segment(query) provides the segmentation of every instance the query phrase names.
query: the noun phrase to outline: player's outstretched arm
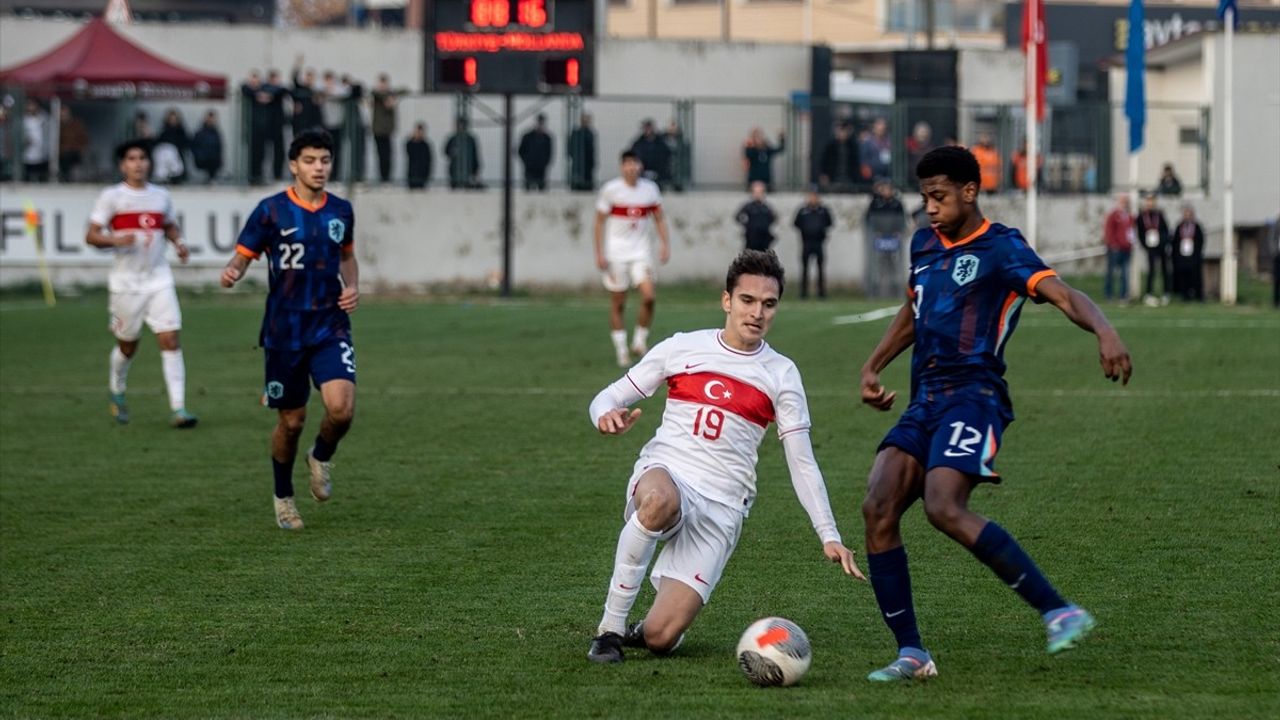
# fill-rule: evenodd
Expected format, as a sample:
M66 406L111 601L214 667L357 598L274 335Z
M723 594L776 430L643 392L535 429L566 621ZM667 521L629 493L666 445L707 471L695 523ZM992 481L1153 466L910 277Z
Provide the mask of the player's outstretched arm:
M86 243L92 246L100 248L122 247L136 244L136 234L130 233L108 234L104 232L104 226L96 223L91 223L86 235Z
M620 435L628 432L642 414L640 409L627 409L644 397L630 380L625 376L600 391L592 401L589 407L589 416L593 424L601 434L612 435Z
M185 264L188 262L190 254L188 247L184 243L181 229L175 222L168 222L164 228L164 233L167 240L173 244L178 255L180 263Z
M242 254L238 252L233 255L231 259L225 267L221 275L220 282L221 286L225 288L231 288L243 277L244 272L251 260L248 256Z
M880 384L879 375L896 357L914 343L914 311L910 300L901 308L866 362L861 369L860 388L862 402L882 411L890 410L896 397L896 392L889 392Z
M1099 360L1106 377L1114 382L1118 380L1127 385L1132 372L1131 359L1126 347L1101 310L1087 295L1069 286L1057 277L1046 277L1035 286L1036 294L1056 307L1079 327L1096 335L1099 343Z
M823 554L829 561L839 564L844 574L866 581L865 577L855 563L852 552L842 543L830 505L825 483L813 452L810 436L807 430L789 432L782 436L784 451L796 495L809 516L814 529L823 542Z
M608 214L597 210L593 233L593 240L597 267L601 270L608 270L608 263L604 255L603 244L604 228Z

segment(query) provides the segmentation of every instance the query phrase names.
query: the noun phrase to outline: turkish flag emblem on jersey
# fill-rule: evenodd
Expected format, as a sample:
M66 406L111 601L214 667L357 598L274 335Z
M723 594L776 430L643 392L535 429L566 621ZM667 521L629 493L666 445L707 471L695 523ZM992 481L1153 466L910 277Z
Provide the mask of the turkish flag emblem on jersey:
M675 375L668 379L668 399L714 406L742 417L750 422L766 428L775 418L774 407L769 397L756 387L732 377L708 372Z

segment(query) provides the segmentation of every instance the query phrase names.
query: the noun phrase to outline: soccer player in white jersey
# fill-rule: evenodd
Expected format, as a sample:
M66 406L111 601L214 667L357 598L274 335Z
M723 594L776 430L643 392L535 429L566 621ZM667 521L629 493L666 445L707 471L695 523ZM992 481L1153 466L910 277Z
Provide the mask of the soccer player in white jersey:
M795 491L821 541L823 554L849 575L865 580L840 537L809 437L810 420L805 392L796 365L764 343L783 290L783 269L773 251L744 250L730 265L721 302L726 318L724 328L679 333L655 346L624 376L601 391L590 404L590 419L602 434L619 435L630 430L641 413L628 407L666 384L668 393L661 424L642 450L626 489L625 524L620 534L602 620L587 657L602 664L624 660L622 646L643 647L660 654L673 650L711 595L734 548L756 493L756 454L771 421L777 424ZM658 542L665 543L649 577L658 592L644 620L628 627L627 620Z
M597 199L594 244L597 266L602 272L603 285L611 294L610 328L617 361L620 367L631 366L631 352L638 357L647 353L648 334L653 320L656 294L651 232L656 231L660 242L658 262L666 264L670 256L669 234L662 211L660 191L655 183L640 176L644 167L635 152L627 151L621 154L621 176L603 184ZM638 289L642 299L629 351L624 323L624 314L627 292L632 287Z
M143 140L130 140L117 147L116 156L124 181L102 191L91 213L86 242L95 247L114 250L115 260L109 276L110 329L118 341L110 353L109 389L111 414L121 425L130 421L125 396L129 368L136 351L144 322L155 335L161 351L163 373L171 409L170 424L176 428L192 428L198 419L185 409L185 365L179 339L181 316L172 273L166 254L170 242L184 265L189 258L168 191L147 182L150 169L149 147Z

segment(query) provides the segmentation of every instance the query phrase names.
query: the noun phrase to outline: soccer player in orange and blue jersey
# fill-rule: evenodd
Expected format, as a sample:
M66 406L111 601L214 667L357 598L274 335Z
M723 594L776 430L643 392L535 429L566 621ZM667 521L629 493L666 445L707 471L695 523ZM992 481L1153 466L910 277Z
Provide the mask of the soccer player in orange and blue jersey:
M265 253L269 266L269 290L259 342L265 351L265 394L268 406L278 410L278 423L272 435L271 453L275 482L274 505L277 523L282 529L297 530L304 526L293 498L292 471L305 418L311 383L320 391L326 413L308 458L311 494L317 502L327 501L331 495L330 460L354 416L356 370L349 315L359 306L358 269L353 243L354 219L351 203L324 190L332 169L333 141L326 131L305 131L295 138L287 154L295 182L287 189L261 201L248 219L238 239L236 253L223 271L221 285L230 288L242 277L249 263Z
M881 386L879 373L913 343L910 405L879 447L862 506L871 581L882 616L898 642L898 659L867 677L874 681L905 681L937 675L936 665L922 642L915 617L907 559L900 530L900 517L920 498L930 523L966 548L1040 613L1046 627L1050 654L1072 647L1095 625L1090 613L1062 598L1012 536L994 522L967 509L973 487L983 482L1001 482L994 465L1003 430L1013 419L1002 354L1026 299L1054 305L1076 324L1097 336L1101 364L1106 378L1128 382L1132 367L1127 349L1099 309L1086 295L1067 286L1038 256L1017 230L985 220L976 203L982 181L978 162L967 149L948 145L925 154L916 170L931 228L921 229L912 238L908 299L861 370L861 400L884 412L892 407L896 394Z

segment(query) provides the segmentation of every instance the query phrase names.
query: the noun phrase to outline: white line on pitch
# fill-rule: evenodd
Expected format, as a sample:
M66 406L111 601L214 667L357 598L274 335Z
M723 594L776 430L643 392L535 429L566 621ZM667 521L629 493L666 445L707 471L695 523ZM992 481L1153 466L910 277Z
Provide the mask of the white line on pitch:
M877 309L864 313L842 316L838 316L832 319L833 324L841 325L846 324L856 324L870 322L894 316L900 309L901 305L896 305Z

